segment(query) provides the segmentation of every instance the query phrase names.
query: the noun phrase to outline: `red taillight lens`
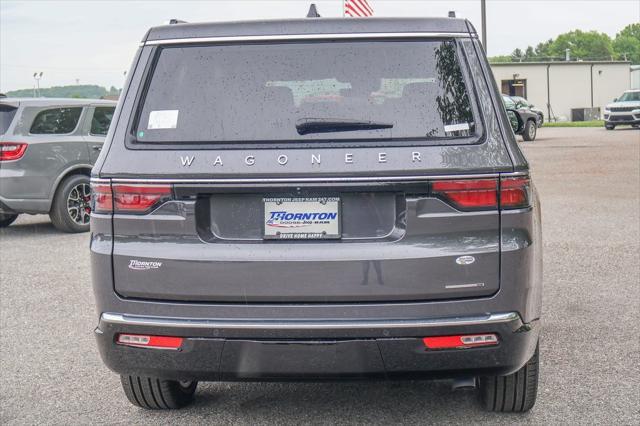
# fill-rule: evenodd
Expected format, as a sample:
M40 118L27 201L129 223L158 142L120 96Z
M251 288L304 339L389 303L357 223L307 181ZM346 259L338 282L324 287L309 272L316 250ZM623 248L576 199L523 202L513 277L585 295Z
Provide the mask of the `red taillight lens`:
M507 209L524 208L530 206L530 179L527 177L515 177L513 178L505 178L501 179L500 190L500 202L501 208Z
M498 344L498 338L496 334L491 333L490 334L460 335L428 337L423 338L424 345L429 349L452 349L473 347L482 346L490 346Z
M170 185L138 185L116 184L113 187L113 194L114 212L119 213L144 213L161 203L172 198L172 189Z
M435 181L431 183L431 193L461 210L473 210L498 209L498 200L501 209L509 209L524 208L530 206L530 179L526 177L515 177L511 178L501 178L499 189L497 179L478 179Z
M18 160L23 156L26 151L28 145L25 143L14 143L9 142L5 143L0 143L0 161L5 161Z
M497 208L497 179L482 179L472 180L466 180L436 181L432 183L431 188L432 194L437 196L449 202L458 208L464 210L487 209L492 209Z
M128 334L118 334L116 341L117 344L128 346L139 347L162 349L179 349L183 342L183 338L179 337L146 335Z
M111 189L111 184L95 183L91 183L91 189L92 193L91 196L92 208L92 212L97 213L112 213L113 207L113 201Z
M96 213L132 213L141 214L149 211L163 202L172 198L172 189L170 185L153 185L117 184L111 185L107 183L92 183L92 200L93 206L92 211Z

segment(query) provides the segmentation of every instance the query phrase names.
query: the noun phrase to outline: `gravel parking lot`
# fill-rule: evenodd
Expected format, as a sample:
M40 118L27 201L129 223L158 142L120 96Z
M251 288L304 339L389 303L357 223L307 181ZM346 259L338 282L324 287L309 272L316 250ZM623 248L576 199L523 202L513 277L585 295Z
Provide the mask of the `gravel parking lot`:
M543 332L541 345L542 369L538 403L527 415L495 415L482 412L472 391L451 391L449 382L268 383L200 384L195 405L177 412L149 412L132 407L122 393L118 377L102 365L92 335L97 320L90 283L88 236L61 234L53 228L46 216L25 216L0 233L0 424L167 423L171 422L255 424L344 423L429 423L632 424L640 423L639 399L640 373L640 217L640 131L627 128L609 132L602 128L541 128L536 141L524 145L539 190L543 208L545 281Z

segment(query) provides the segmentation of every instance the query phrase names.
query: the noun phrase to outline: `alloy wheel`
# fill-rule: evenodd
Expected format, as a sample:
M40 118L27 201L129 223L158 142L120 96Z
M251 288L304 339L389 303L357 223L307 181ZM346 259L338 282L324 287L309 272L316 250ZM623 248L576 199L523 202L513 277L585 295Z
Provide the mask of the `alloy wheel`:
M72 188L67 199L67 211L72 220L78 224L85 225L89 223L91 209L90 204L91 199L90 194L90 186L86 183L80 183Z

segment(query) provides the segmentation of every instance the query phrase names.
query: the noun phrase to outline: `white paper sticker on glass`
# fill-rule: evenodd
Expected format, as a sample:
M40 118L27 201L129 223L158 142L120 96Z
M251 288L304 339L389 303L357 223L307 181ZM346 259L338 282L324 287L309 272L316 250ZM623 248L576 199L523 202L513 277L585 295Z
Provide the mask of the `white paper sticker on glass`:
M178 116L179 110L158 110L156 111L150 111L147 129L175 129L177 126Z

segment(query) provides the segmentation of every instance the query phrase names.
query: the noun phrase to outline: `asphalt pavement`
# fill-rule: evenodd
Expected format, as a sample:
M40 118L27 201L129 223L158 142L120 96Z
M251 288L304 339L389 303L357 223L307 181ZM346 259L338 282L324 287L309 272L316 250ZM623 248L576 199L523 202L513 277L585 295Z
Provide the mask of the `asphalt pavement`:
M123 395L118 377L101 364L92 333L97 321L90 282L88 234L62 234L54 229L46 216L21 216L13 226L0 230L0 424L176 423L201 424L366 424L465 424L640 424L640 131L631 129L573 128L542 128L534 143L523 143L542 202L544 245L544 299L541 350L541 377L538 400L533 410L523 416L483 413L472 391L452 391L448 381L317 383L200 383L193 406L174 412L145 411L131 406Z

